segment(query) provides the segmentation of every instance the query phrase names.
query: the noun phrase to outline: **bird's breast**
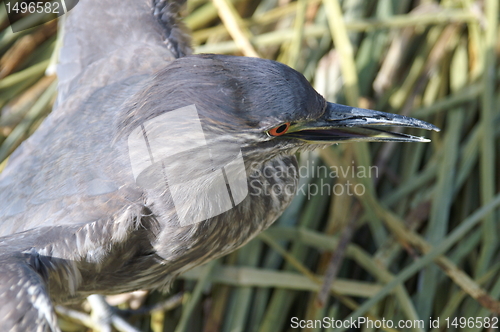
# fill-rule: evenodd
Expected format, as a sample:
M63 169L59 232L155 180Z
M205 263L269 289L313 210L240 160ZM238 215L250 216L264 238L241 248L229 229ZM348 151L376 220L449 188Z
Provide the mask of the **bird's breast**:
M173 273L177 274L215 258L222 256L239 248L273 223L290 203L296 193L298 182L298 168L295 156L280 156L265 163L246 165L246 175L247 195L240 203L224 212L203 221L187 225L181 226L178 219L175 215L175 206L165 192L156 197L149 197L150 208L158 218L159 230L153 246L156 253L161 259L167 273ZM201 202L187 198L190 204L196 207ZM166 207L162 209L161 198L167 199Z

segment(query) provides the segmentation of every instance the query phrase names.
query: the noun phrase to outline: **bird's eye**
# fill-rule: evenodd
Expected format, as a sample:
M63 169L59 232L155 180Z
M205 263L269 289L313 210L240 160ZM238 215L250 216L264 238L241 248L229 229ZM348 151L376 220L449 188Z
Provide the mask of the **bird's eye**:
M280 136L286 133L288 130L290 126L290 123L288 122L276 127L269 130L268 133L271 136Z

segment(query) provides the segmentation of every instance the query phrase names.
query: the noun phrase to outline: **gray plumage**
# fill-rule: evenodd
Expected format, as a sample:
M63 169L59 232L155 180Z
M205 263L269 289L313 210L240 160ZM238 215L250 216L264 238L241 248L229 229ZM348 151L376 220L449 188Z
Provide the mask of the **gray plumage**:
M172 219L172 204L164 193L146 192L136 186L131 176L124 131L155 113L177 108L185 102L198 104L199 95L189 80L197 80L198 75L210 76L214 68L224 69L225 57L192 58L192 65L205 66L196 72L186 72L182 65L162 71L177 56L191 52L180 27L172 26L174 13L164 15L166 1L156 3L161 6L158 16L146 1L102 1L81 1L68 16L58 74L60 81L57 106L36 133L15 152L1 176L0 215L1 252L0 291L2 325L16 331L57 329L50 298L59 303L78 300L93 293L120 293L142 288L165 288L176 275L187 269L236 249L274 221L291 199L286 197L265 204L249 195L247 200L236 209L205 222L181 229ZM169 102L169 94L186 93L185 99L175 98L175 102ZM294 165L295 158L288 157L273 163ZM228 94L241 94L226 80ZM244 125L248 129L260 119L250 117ZM250 220L239 215L243 210L253 212ZM233 81L249 72L235 70ZM164 105L154 105L156 96L165 99ZM278 75L281 66L269 62ZM217 88L214 84L212 94L217 97ZM223 101L214 99L211 106ZM244 112L244 102L238 112ZM262 77L268 76L263 67Z
M267 60L215 55L190 56L189 39L177 17L181 1L149 0L82 0L68 15L58 71L59 83L58 99L53 111L36 132L13 154L0 178L0 248L0 318L3 328L13 331L58 331L52 303L69 303L94 293L113 294L145 288L165 289L178 274L197 265L233 251L273 223L291 201L297 181L296 151L331 144L324 137L333 133L318 125L322 131L317 141L311 143L309 137L315 128L295 132L303 137L270 137L266 131L283 123L296 125L318 121L333 107L314 91L302 75L284 65ZM247 177L252 180L247 197L234 208L202 222L180 227L170 192L159 186L144 188L136 184L130 165L127 137L134 128L160 115L194 103L200 115L205 133L238 144L243 152ZM395 124L436 129L426 124L372 112L379 124ZM191 209L201 209L201 203L191 200L201 188L185 186L184 202ZM189 164L180 159L168 164L180 173L190 174ZM259 189L274 185L292 189L264 196ZM341 108L341 118L363 119L365 115L355 116ZM289 170L278 175L261 172L263 168ZM394 134L393 140L419 140L403 134ZM195 159L197 154L185 157Z

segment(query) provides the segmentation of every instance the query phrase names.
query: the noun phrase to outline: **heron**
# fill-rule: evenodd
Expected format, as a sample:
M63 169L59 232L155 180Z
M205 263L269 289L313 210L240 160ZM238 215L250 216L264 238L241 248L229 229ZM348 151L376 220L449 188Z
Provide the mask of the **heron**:
M12 331L59 331L53 304L76 302L92 294L116 294L142 289L167 289L175 277L187 270L236 250L271 225L291 202L295 190L264 193L259 187L278 185L296 189L298 175L296 153L347 141L427 142L425 138L387 131L383 126L399 126L439 131L434 125L410 117L330 103L315 91L303 75L281 63L264 59L211 54L192 55L189 36L178 14L185 0L82 0L67 16L58 67L58 96L52 112L33 135L14 152L0 178L0 320L4 329ZM283 168L296 171L276 173Z

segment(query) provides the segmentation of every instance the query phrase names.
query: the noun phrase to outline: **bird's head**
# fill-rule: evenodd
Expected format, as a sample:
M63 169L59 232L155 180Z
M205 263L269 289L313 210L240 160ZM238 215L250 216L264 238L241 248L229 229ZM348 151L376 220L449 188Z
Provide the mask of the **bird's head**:
M189 56L177 59L156 76L155 80L138 97L142 104L129 117L136 125L165 113L195 104L206 138L211 137L217 141L239 146L250 160L267 160L279 154L291 154L299 150L341 142L352 141L381 141L424 142L428 139L383 130L382 126L399 126L439 131L437 127L423 121L400 115L346 106L328 102L312 88L303 75L283 64L274 61L254 58L206 54ZM189 131L181 131L178 135L189 137Z
M393 141L426 142L423 138L380 130L380 126L403 126L439 130L435 127L422 121L397 115L356 108L330 103L317 93L300 73L280 63L263 59L216 55L197 55L184 57L174 61L152 79L147 81L141 91L129 98L125 120L120 121L124 133L128 132L128 147L132 170L136 183L161 202L170 197L174 202L180 225L185 226L205 220L222 213L242 202L249 194L259 196L261 192L250 185L248 176L256 178L258 184L263 186L269 179L261 183L257 178L263 174L258 171L267 166L266 162L284 164L294 162L292 158L274 159L301 150L346 141ZM296 173L288 173L278 180L283 184L295 184ZM283 208L293 195L285 197L282 192L280 200ZM169 191L166 190L165 179L167 179ZM163 197L168 191L172 195ZM164 206L160 202L154 206ZM198 204L187 204L194 201Z

